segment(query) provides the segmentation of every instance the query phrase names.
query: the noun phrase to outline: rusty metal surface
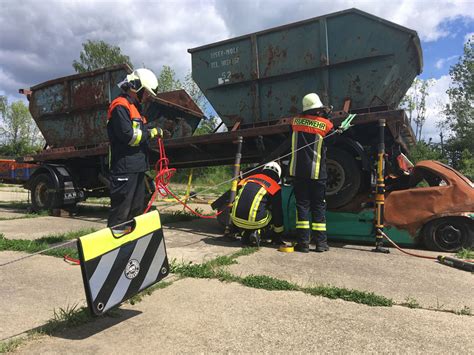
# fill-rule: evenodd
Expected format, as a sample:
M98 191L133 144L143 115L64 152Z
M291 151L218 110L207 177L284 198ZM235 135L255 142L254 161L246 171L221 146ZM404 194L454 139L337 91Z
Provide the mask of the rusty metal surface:
M156 98L151 98L151 100L156 101L161 104L167 106L180 109L184 112L197 117L202 117L205 115L201 110L187 93L186 91L181 89L168 92L158 93Z
M418 232L426 222L439 217L461 215L468 213L474 213L474 186L472 182L454 169L439 162L435 161L420 161L414 168L410 176L409 182L405 189L394 191L388 194L385 201L385 220L387 224L394 226L398 228L407 230L411 235L416 236ZM443 186L415 187L421 180L425 180L432 185L439 185L439 181L443 180L447 185Z
M107 155L109 143L102 143L100 144L87 146L77 147L72 146L68 147L54 148L50 148L46 149L35 155L27 156L17 159L17 161L24 162L37 162L56 161L74 158L81 158L98 156L103 155Z
M50 147L57 148L74 146L79 147L103 143L108 141L106 129L107 117L107 110L110 102L121 93L117 85L131 70L127 65L118 65L94 71L55 79L32 87L30 97L30 111L45 139ZM204 115L184 90L179 90L168 93L163 93L157 98L149 101L144 107L145 114L150 121L155 121L164 125L169 137L191 136Z
M229 128L239 121L244 126L251 123L274 120L293 115L300 111L301 98L310 91L318 92L325 104L332 104L337 110L344 109L344 103L350 98L352 111L365 107L382 106L394 109L410 86L415 76L421 72L422 64L421 48L416 32L355 9L351 9L243 36L188 50L192 55L193 78Z
M261 160L264 154L282 144L290 133L291 118L285 118L275 121L257 123L251 126L234 131L195 136L189 136L190 132L186 121L167 120L160 117L157 122L165 131L165 146L171 164L176 167L193 167L224 164L232 164L235 153L234 141L241 135L244 139L244 162L257 162ZM107 143L94 145L64 147L60 148L47 149L35 156L25 157L26 161L50 161L107 154ZM406 118L402 110L375 112L360 113L353 122L354 126L350 131L358 130L362 132L368 132L368 127L376 125L379 118L385 118L389 125L402 126L407 124ZM366 134L361 144L367 145L373 144L370 134ZM334 121L336 126L345 118L346 114L336 115ZM151 143L151 149L156 151L152 157L152 162L158 158L155 143ZM397 137L391 131L387 130L393 142ZM262 140L265 151L258 151L261 147L257 140ZM185 132L181 132L173 137L172 133L178 130L189 130ZM414 139L412 133L409 129L407 135ZM356 138L363 136L359 133L355 133Z

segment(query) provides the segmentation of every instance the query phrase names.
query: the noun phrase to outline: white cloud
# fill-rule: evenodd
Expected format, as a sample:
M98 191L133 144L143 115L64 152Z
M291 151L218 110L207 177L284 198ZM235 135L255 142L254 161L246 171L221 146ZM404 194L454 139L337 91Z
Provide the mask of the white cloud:
M472 2L453 0L418 0L383 1L363 0L335 0L331 1L297 0L182 0L178 1L126 0L109 1L63 0L0 0L0 21L2 28L0 35L0 72L2 77L7 76L8 80L0 81L0 91L14 96L20 86L31 86L57 77L73 74L72 61L78 58L84 41L100 39L121 47L123 53L129 55L136 66L144 65L157 71L165 64L172 66L181 77L191 69L191 57L187 49L243 34L355 7L417 31L424 41L433 41L450 34L451 29L445 25L446 21L461 17L466 21L473 21ZM445 60L438 62L439 67L446 64Z
M442 58L436 61L435 66L437 69L441 69L445 66L444 65L453 60L459 58L459 56L458 55L454 55L446 58Z
M437 1L427 0L376 1L370 0L340 0L326 1L302 0L298 1L248 0L240 1L217 1L216 5L219 11L225 19L232 34L237 35L265 29L269 26L276 26L288 23L354 7L417 31L421 39L425 41L433 41L451 34L451 30L445 25L446 21L462 18L469 22L474 20L472 1L454 0Z
M187 52L188 48L206 44L229 36L225 23L216 10L212 1L199 1L185 0L177 2L171 1L133 1L125 0L112 2L106 1L64 1L60 0L26 1L2 0L0 4L0 21L2 25L0 55L0 71L13 80L0 81L0 90L14 95L18 88L18 83L27 87L61 76L73 74L72 61L78 59L83 43L87 40L103 40L111 44L120 46L123 53L129 55L135 66L145 65L157 71L164 65L171 65L180 76L184 76L190 69L190 56Z
M464 37L464 43L467 43L469 39L470 40L473 42L474 42L474 32L469 32L471 33L467 33Z
M437 79L431 79L431 84L428 90L428 95L426 99L426 120L422 130L422 138L428 141L430 137L434 141L439 141L440 139L439 135L440 131L439 127L436 125L446 119L442 111L449 100L449 98L446 92L452 83L450 75L444 75Z

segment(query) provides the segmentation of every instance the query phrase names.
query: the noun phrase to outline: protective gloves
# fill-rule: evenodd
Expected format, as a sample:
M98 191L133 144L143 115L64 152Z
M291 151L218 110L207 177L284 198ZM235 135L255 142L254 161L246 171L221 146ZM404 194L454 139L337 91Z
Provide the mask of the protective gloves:
M153 128L148 130L149 136L152 139L158 136L159 137L163 137L163 133L162 129L158 128Z

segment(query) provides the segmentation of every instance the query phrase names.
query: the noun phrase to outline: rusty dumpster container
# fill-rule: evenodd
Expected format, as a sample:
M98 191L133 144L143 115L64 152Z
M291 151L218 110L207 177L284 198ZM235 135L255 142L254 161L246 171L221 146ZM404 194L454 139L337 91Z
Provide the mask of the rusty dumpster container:
M193 78L227 126L231 127L238 121L243 127L291 116L300 111L301 97L310 92L317 92L325 105L333 105L335 110L342 110L346 100L350 100L350 110L374 107L382 107L395 110L415 77L422 71L422 54L418 34L414 31L356 9L350 9L238 37L188 50L192 56L192 68Z
M117 85L132 69L126 65L117 65L94 71L73 75L52 80L33 86L28 93L30 111L49 147L53 148L90 146L108 142L106 128L107 120L106 116L109 103L121 93ZM191 136L204 115L198 107L184 90L179 90L160 94L157 98L153 98L144 106L145 114L150 122L163 126L166 130L166 137L173 138Z

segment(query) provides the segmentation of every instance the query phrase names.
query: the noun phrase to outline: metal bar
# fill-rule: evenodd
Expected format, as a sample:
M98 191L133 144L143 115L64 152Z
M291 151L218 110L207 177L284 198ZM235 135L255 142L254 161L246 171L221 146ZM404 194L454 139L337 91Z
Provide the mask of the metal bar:
M190 196L191 187L193 175L193 169L191 168L188 179L188 182L184 199L184 203L186 204ZM186 206L183 205L183 212L185 211L186 207Z
M254 99L252 107L254 117L256 122L261 121L260 106L260 92L259 88L260 86L257 80L260 79L259 62L258 55L258 47L257 36L254 34L250 36L251 42L252 56L253 76L254 76L252 84L253 89L254 93L253 98Z
M329 51L328 46L327 25L326 18L322 18L320 21L320 51L321 49L320 63L322 70L322 75L323 89L321 93L323 101L326 105L332 104L329 101L329 68L328 70L329 62Z
M237 152L235 158L235 162L233 172L233 178L230 191L229 199L227 207L226 225L224 235L229 237L231 228L231 212L232 206L236 196L238 180L240 172L240 164L242 155L241 155L243 139L240 135L237 140Z

